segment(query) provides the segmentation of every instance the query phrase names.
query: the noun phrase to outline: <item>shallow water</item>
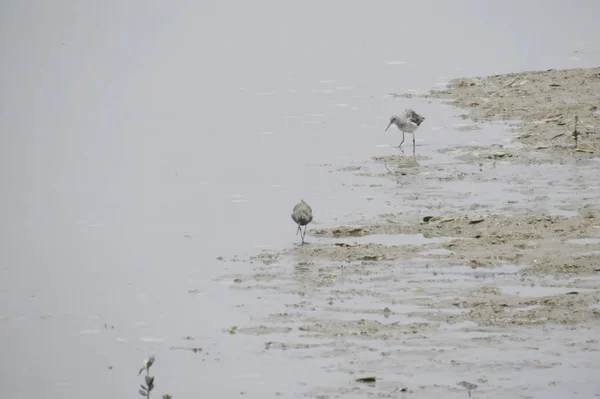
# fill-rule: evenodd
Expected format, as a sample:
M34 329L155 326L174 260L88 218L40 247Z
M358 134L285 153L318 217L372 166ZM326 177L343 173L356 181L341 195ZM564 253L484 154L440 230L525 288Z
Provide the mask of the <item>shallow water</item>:
M369 216L392 210L390 192L352 186L362 180L350 174L332 173L323 164L338 168L379 155L389 155L401 137L394 131L383 132L389 115L411 106L429 118L417 135L417 154L430 155L446 140L477 140L482 145L510 133L498 127L485 136L478 132L457 132L450 127L461 122L457 110L432 102L391 97L390 92L425 91L458 76L494 74L520 70L596 66L600 59L594 40L600 29L594 18L600 10L596 2L532 4L428 1L408 5L390 1L349 5L342 1L287 4L271 1L227 5L214 1L171 4L140 2L55 2L35 5L14 1L4 4L0 27L4 55L0 114L3 195L1 199L0 344L2 351L0 394L10 398L119 397L135 393L140 380L136 374L144 357L156 352L157 395L167 392L181 398L201 394L257 398L276 393L295 398L317 387L339 387L349 383L339 359L313 358L291 363L285 352L263 351L264 337L223 332L279 309L279 295L231 289L217 278L239 264L218 261L216 257L255 254L264 248L286 248L297 242L289 215L294 204L302 197L315 209L315 226L353 221L358 212ZM499 183L479 186L479 200L499 207L508 198ZM455 199L468 188L456 184L437 194ZM457 377L445 371L438 382L454 384ZM168 349L182 346L202 347L201 353ZM510 193L510 198L526 202L524 193ZM423 374L410 383L426 382L431 374ZM561 15L563 29L557 29L556 16ZM494 360L497 352L480 355Z

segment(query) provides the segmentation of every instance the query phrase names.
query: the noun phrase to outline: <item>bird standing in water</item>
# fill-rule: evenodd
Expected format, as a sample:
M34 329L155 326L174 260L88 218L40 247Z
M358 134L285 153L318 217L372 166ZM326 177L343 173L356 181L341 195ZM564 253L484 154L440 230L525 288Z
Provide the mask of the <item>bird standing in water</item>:
M302 244L304 244L304 239L306 232L307 225L312 221L313 217L312 213L312 209L302 198L300 203L296 204L291 215L291 217L298 226L297 233L300 232L302 240ZM301 226L305 226L303 233L301 227Z
M405 139L405 133L409 133L413 134L413 154L415 151L415 139L414 134L420 125L425 119L425 118L420 115L413 110L409 109L404 111L403 115L399 117L394 115L390 118L390 122L388 126L385 130L386 132L393 123L401 130L403 134L403 138L401 142L398 147L399 149L403 143Z

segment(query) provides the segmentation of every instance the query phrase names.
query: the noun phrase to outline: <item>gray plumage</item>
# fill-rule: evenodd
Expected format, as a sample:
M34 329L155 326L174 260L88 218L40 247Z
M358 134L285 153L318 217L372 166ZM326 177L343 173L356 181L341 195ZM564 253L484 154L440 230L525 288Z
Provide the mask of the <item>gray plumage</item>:
M388 126L385 130L386 132L392 124L395 124L398 128L403 133L403 137L401 142L398 147L400 148L403 143L405 139L405 133L409 133L413 134L413 153L415 150L415 139L414 134L420 125L420 124L426 119L411 109L406 109L402 116L398 116L394 115L390 118L390 122Z
M302 244L304 244L304 239L306 232L307 225L312 221L313 217L312 213L312 209L305 201L301 199L301 202L295 205L291 217L298 226L297 233L300 232L302 241ZM303 233L301 227L301 226L305 226Z

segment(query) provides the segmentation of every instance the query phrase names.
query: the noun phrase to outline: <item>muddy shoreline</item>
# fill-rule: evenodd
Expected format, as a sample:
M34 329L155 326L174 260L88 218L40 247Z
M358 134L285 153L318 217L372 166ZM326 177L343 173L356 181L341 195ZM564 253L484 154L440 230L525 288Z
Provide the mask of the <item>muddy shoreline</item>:
M491 76L482 78L463 78L452 80L445 89L430 92L421 97L448 100L447 103L465 111L463 117L476 123L462 128L480 129L477 123L495 121L517 121L517 134L514 139L524 145L516 155L525 158L526 162L568 162L576 154L578 160L587 159L598 156L600 149L600 109L600 68L584 69L536 71ZM579 119L577 129L579 134L577 148L573 135L576 115Z
M600 68L522 73L452 80L447 88L422 95L400 95L416 99L440 99L456 108L469 123L456 129L484 134L491 121L510 121L516 129L510 140L486 146L460 145L442 149L438 153L453 156L454 164L433 165L428 154L379 156L360 166L349 165L338 172L396 182L397 201L419 211L382 214L342 225L308 229L308 244L276 252L265 252L248 260L252 270L240 267L223 277L223 281L234 281L232 289L272 292L282 304L281 309L253 326L240 327L239 334L266 335L265 351L284 350L308 352L308 356L337 357L350 377L366 372L396 382L368 388L360 386L329 388L332 394L324 395L315 390L313 397L338 397L343 394L397 397L399 386L415 375L401 360L409 357L433 381L415 385L404 391L416 398L443 392L446 397L465 397L464 382L482 394L502 391L504 381L539 368L576 367L580 354L600 350L595 331L600 325L600 165L598 161L600 144ZM476 192L447 191L455 181L469 188L481 183L511 194L498 207L493 194L479 199ZM455 383L437 383L432 368L445 360L457 374ZM498 352L476 364L467 351L487 351L492 344ZM527 397L527 381L511 387L512 397ZM577 149L572 135L575 116L579 116ZM547 331L552 331L552 350L542 344ZM512 365L506 369L489 366L496 360ZM366 358L378 352L377 361L357 360L358 353ZM578 330L578 340L574 342L568 331ZM557 381L540 379L544 387ZM474 377L466 383L465 374ZM556 212L541 210L543 206Z

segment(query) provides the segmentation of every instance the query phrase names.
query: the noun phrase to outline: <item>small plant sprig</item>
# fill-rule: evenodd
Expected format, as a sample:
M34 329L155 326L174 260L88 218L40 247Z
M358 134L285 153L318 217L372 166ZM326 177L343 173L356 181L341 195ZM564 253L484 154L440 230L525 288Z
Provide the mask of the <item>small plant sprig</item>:
M145 370L146 374L144 378L145 384L140 385L141 389L138 391L140 395L149 399L150 397L150 393L154 388L154 377L150 375L150 369L153 364L155 360L155 356L153 355L143 361L143 367L139 371L138 376ZM167 394L162 395L162 399L172 399L172 395Z

